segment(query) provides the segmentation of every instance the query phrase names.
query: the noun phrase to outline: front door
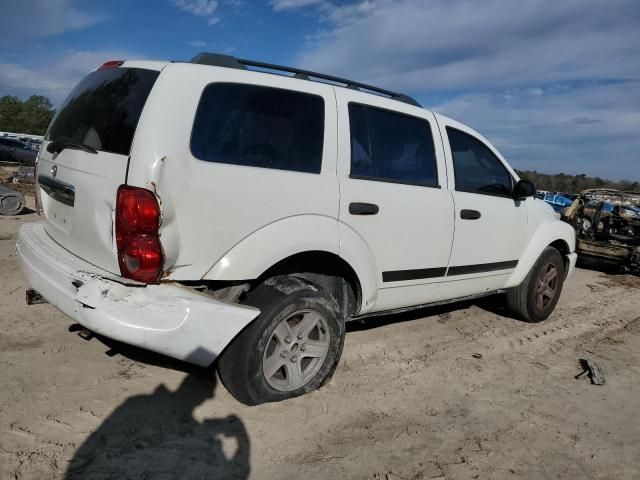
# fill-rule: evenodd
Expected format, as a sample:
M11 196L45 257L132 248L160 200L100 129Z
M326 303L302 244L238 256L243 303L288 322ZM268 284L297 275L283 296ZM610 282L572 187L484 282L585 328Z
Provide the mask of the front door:
M512 171L495 150L475 132L461 124L439 116L438 119L453 175L449 185L453 195L455 207L455 231L452 251L446 281L461 280L463 294L480 293L502 287L516 266L525 246L527 227L527 213L524 203L514 200L511 195L516 182Z

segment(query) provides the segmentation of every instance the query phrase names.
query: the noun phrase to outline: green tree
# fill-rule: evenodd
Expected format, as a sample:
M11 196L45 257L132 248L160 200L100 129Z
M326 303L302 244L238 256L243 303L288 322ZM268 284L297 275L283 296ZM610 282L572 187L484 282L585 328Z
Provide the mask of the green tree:
M43 135L55 112L52 102L46 97L34 95L23 101L19 98L14 96L5 96L0 99L0 131L4 131L36 135Z
M22 101L17 97L8 95L0 98L0 131L5 131L14 132L19 125L19 116L22 110Z
M589 177L584 174L575 175L569 175L562 173L554 175L540 173L536 171L517 171L518 175L522 178L532 181L537 189L567 193L578 193L583 190L593 188L609 188L621 190L640 192L640 182L631 180L613 181L596 177Z

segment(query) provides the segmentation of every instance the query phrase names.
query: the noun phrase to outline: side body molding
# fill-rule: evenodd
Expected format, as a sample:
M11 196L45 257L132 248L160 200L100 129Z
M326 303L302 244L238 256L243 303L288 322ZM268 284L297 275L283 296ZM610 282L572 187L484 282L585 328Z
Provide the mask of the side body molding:
M375 303L378 287L375 262L365 242L346 226L340 225L337 219L319 215L300 215L285 218L267 225L247 236L228 251L203 276L203 280L240 280L255 279L278 262L296 254L312 251L321 251L331 253L341 257L353 268L361 285L363 301L359 313L364 313L372 308Z

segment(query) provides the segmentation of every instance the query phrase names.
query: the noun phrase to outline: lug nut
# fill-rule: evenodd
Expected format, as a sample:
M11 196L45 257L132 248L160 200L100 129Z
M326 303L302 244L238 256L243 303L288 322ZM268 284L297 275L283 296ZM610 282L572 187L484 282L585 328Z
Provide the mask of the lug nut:
M281 355L282 358L287 358L289 354L289 352L285 350L283 351L282 351L280 355Z
M303 338L303 335L300 331L297 335L297 337L299 340Z
M297 360L297 356L295 355L293 355L290 360L291 360L292 363L295 363Z
M303 351L303 353L306 349L306 344L302 344L300 347L300 351Z
M292 339L290 336L286 336L288 337L285 337L285 343L291 343Z

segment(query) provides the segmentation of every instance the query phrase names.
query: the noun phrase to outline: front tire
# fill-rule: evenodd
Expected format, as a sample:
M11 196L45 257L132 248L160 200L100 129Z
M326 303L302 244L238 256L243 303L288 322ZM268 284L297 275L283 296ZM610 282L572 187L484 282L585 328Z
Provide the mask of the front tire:
M248 405L279 401L305 394L319 388L331 378L340 358L344 341L344 319L336 300L321 288L296 277L282 276L268 279L248 294L245 303L261 309L260 315L234 339L218 360L218 371L223 384L236 399Z
M543 321L552 313L559 299L563 285L565 273L565 267L562 255L556 248L546 247L522 283L518 286L507 291L507 303L510 310L519 318L528 322L534 323Z

